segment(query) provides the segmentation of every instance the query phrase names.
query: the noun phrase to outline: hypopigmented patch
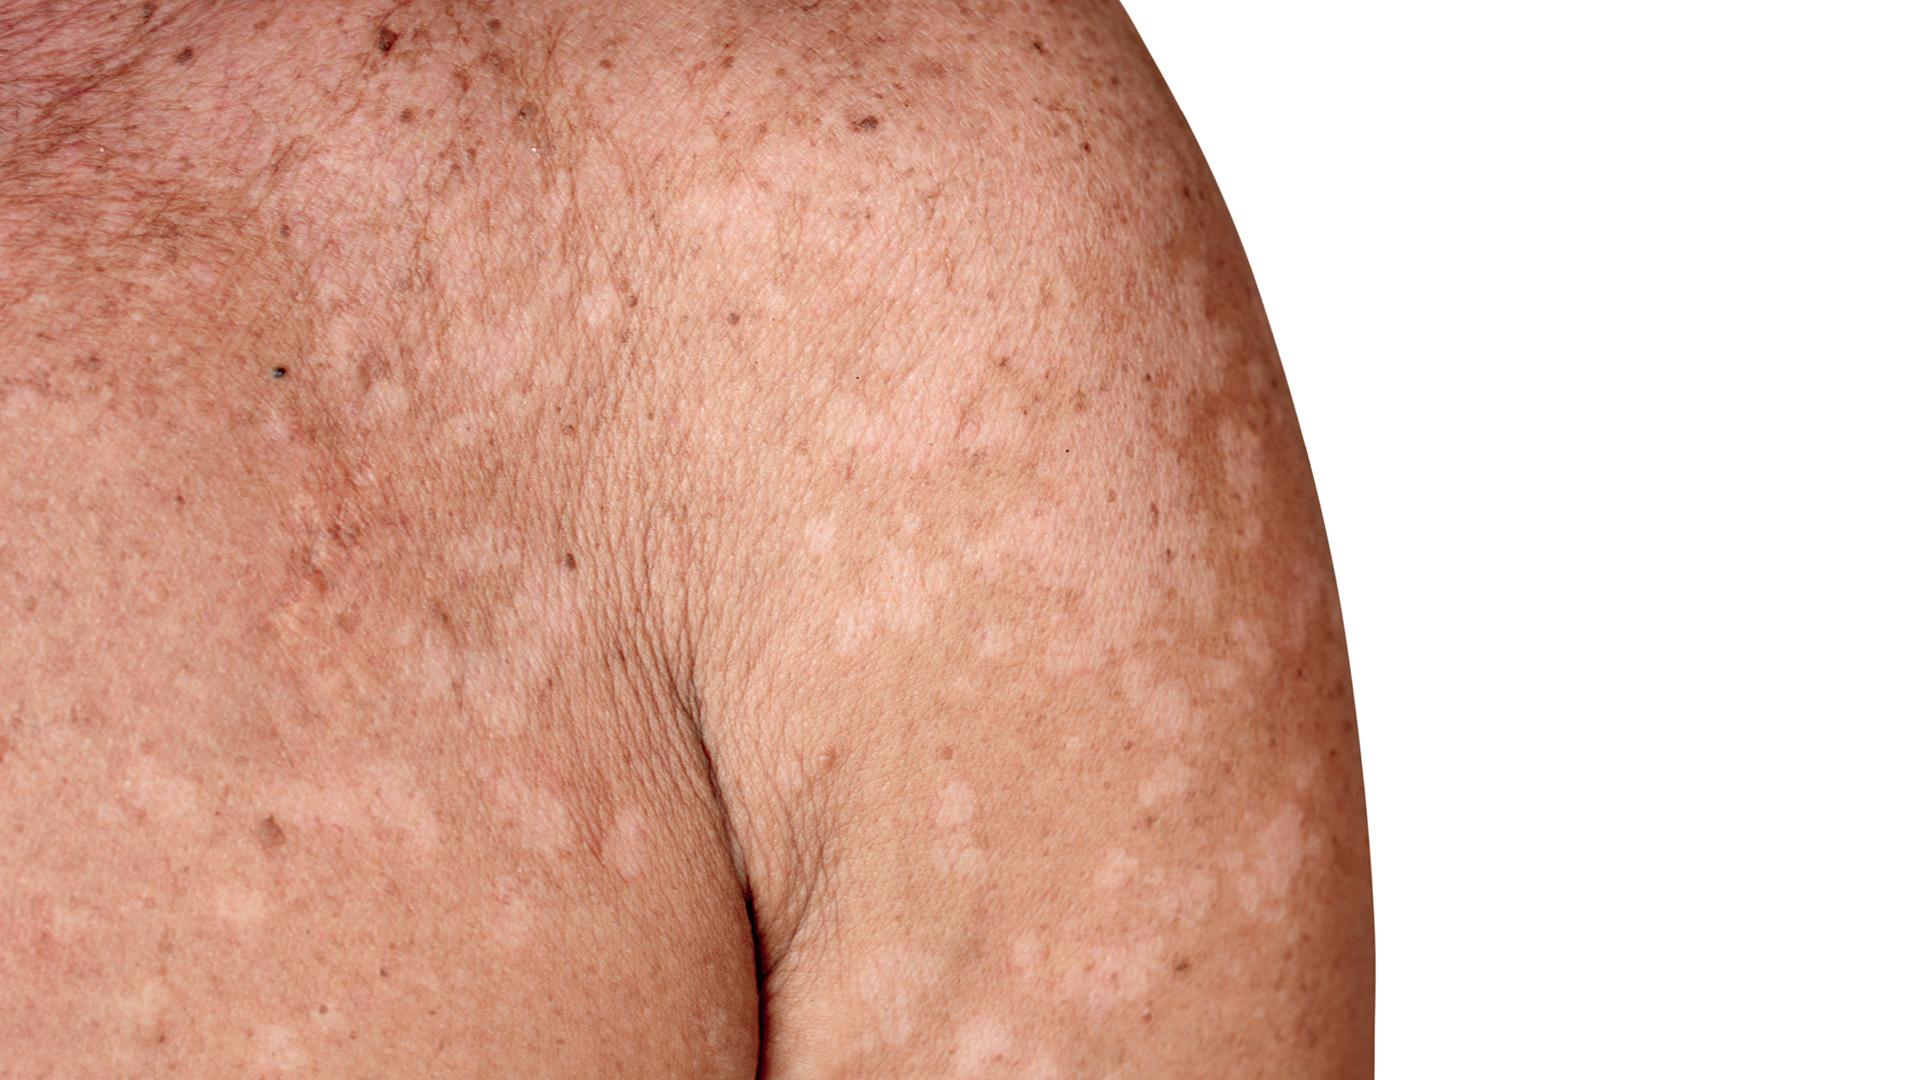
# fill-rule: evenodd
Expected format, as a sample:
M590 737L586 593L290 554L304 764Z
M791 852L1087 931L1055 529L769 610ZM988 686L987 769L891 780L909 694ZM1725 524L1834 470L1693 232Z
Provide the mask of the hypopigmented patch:
M607 861L624 880L636 881L645 869L648 851L645 815L638 805L625 808L616 817L604 846Z

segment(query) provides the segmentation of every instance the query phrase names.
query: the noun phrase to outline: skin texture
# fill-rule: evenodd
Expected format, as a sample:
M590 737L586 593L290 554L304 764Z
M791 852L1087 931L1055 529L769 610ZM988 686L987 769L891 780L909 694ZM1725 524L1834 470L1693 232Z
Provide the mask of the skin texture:
M1370 1070L1372 955L1364 813L1338 602L1307 464L1266 323L1217 188L1123 13L1106 3L25 4L1 0L0 157L0 1075L1366 1076Z

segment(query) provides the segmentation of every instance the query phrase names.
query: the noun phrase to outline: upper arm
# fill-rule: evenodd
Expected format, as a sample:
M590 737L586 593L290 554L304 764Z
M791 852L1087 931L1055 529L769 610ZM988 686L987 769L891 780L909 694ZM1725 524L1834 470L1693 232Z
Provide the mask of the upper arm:
M1359 1074L1369 1068L1372 974L1367 852L1352 704L1330 564L1308 469L1261 308L1219 197L1171 102L1117 10L1078 5L978 23L820 10L840 36L794 24L767 39L829 69L846 41L869 41L864 67L895 74L796 94L824 117L806 138L782 135L771 98L741 97L775 121L688 205L711 219L713 263L737 346L697 406L730 524L703 535L707 602L693 632L701 707L760 926L770 1075L841 1071L1059 1075Z

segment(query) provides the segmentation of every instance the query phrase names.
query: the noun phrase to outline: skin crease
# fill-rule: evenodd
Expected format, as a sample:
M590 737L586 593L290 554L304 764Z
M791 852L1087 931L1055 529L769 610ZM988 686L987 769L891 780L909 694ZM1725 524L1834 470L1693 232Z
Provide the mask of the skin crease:
M1359 764L1337 598L1311 480L1267 325L1217 189L1125 16L1112 3L748 2L1 4L0 197L0 1075L1041 1076L1362 1076L1371 1073L1371 915Z

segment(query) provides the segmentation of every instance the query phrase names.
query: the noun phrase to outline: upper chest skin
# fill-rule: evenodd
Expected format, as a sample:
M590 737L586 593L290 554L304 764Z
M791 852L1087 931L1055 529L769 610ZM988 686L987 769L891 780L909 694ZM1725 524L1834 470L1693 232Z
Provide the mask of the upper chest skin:
M755 1002L751 941L672 652L689 559L671 462L684 411L674 372L674 285L645 228L653 181L582 122L603 53L632 58L632 38L515 22L511 10L312 7L245 22L222 10L126 4L98 33L120 45L90 67L71 58L45 81L16 81L0 181L0 943L0 1046L29 1074L405 1071L408 1075L657 1075L665 1066L721 1075L751 1071Z

